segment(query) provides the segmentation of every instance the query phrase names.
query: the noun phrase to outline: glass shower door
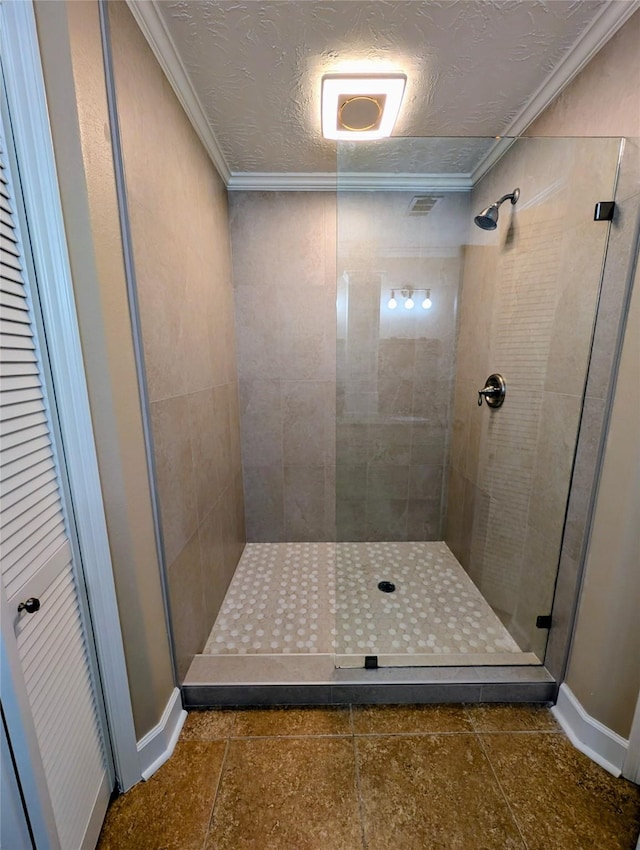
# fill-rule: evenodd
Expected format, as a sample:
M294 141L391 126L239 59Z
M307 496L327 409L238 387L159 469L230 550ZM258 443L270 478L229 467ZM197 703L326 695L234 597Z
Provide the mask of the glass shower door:
M517 139L393 139L373 145L340 144L337 204L336 660L338 666L388 665L541 664L548 631L536 627L537 617L550 613L608 225L593 222L593 203L613 197L619 139ZM516 187L522 190L517 205L503 204L495 231L474 227L473 216ZM478 391L495 371L504 375L507 390L503 407L478 406ZM498 144L502 155L490 169Z

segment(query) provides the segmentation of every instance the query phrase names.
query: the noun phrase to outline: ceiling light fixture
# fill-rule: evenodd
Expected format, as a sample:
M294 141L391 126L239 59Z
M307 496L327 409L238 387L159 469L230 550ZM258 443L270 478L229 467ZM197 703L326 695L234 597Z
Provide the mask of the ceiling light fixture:
M322 131L325 138L339 140L374 140L390 136L398 114L406 82L406 75L399 73L392 74L329 74L322 77Z

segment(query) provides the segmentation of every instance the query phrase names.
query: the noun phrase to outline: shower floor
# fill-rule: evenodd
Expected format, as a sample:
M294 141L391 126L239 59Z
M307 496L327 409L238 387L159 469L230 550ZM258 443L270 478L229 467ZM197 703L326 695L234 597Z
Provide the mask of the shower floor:
M380 666L428 666L502 664L540 664L535 655L522 652L444 542L374 542L368 543L257 543L247 544L203 653L210 655L334 655L337 667L363 667L365 656L376 655ZM396 589L389 594L377 589L380 581L392 582Z

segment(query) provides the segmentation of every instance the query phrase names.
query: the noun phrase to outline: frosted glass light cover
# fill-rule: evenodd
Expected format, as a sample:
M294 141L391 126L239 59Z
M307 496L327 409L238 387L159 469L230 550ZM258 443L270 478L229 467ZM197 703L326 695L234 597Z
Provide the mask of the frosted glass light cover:
M322 130L324 138L339 140L373 140L388 137L392 132L400 107L406 82L406 76L400 73L395 74L367 75L351 75L329 74L322 77ZM378 126L374 129L358 131L342 129L339 124L339 103L341 98L357 96L360 95L385 96L383 113Z

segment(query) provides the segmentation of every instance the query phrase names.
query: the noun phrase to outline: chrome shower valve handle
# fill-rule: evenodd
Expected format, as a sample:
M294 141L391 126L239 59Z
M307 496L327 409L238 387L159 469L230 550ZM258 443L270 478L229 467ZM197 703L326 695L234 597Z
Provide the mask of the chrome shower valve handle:
M494 373L487 378L484 388L478 390L478 406L482 406L483 398L489 407L498 408L503 404L506 393L506 384L501 374Z
M500 395L501 390L497 387L487 387L489 388L484 388L478 391L478 405L481 406L482 404L483 397L487 398L496 396Z

